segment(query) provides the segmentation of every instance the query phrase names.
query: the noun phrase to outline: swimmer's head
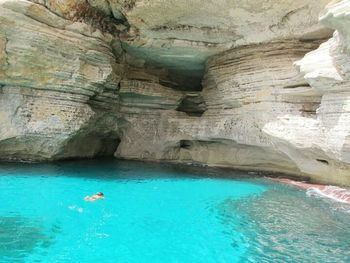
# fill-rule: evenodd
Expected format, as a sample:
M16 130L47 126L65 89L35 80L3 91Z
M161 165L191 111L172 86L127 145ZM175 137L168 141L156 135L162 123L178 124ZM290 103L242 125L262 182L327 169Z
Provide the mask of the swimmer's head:
M101 192L99 192L95 195L102 196L103 198L104 194Z

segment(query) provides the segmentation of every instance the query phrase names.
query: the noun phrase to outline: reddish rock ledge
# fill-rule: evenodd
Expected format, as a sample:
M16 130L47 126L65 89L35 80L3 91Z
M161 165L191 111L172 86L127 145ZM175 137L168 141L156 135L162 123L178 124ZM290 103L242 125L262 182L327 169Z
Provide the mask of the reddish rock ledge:
M300 189L306 190L307 194L311 195L315 195L331 199L335 201L350 204L350 189L347 189L329 185L313 184L305 182L290 180L292 179L280 178L274 178L271 180L275 181L293 186L294 186Z

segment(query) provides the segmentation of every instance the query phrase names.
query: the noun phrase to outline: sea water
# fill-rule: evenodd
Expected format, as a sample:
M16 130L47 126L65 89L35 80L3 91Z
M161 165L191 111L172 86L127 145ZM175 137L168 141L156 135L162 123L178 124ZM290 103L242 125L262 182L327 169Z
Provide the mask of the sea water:
M0 164L0 262L174 262L260 262L350 262L350 207L324 199L307 196L304 191L260 178L251 178L248 173L186 168L180 167L107 160L76 161L48 164ZM105 199L86 203L84 197L100 191L105 194Z

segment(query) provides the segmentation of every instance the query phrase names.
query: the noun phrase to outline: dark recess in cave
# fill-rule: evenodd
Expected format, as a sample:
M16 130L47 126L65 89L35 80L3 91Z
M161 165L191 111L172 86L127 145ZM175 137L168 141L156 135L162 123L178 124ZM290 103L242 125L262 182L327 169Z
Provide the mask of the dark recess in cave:
M119 138L102 138L101 141L102 146L99 151L97 155L98 156L113 156L119 145L121 141Z
M321 159L316 159L316 161L317 161L324 164L329 165L329 162L327 160Z
M186 149L190 149L193 145L192 141L188 140L180 140L180 148Z
M54 159L61 160L70 160L91 158L104 157L112 157L116 151L121 141L118 135L112 133L103 135L96 133L87 133L82 135L71 138L62 149L60 153L56 155Z
M184 112L190 116L200 117L207 109L207 107L204 100L200 94L199 94L193 93L195 94L189 94L183 98L183 99L176 110L182 112Z
M121 45L124 51L128 54L130 58L128 62L132 66L145 69L162 69L167 72L166 76L163 75L160 80L160 84L175 89L185 91L202 91L202 80L205 73L205 60L202 58L198 58L194 55L186 53L186 51L182 52L171 48L161 47L155 48L135 47L122 41ZM190 58L185 57L190 55Z
M176 89L184 91L202 91L203 87L202 86L202 80L204 73L204 69L202 70L198 70L194 71L190 70L187 71L169 70L169 77L170 81L177 84L177 85Z

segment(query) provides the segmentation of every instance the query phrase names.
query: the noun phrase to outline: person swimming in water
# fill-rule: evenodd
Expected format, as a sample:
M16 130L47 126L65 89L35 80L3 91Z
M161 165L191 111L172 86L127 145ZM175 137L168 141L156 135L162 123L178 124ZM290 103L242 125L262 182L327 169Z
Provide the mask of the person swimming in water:
M104 199L104 194L101 192L99 192L94 195L90 196L86 196L84 199L85 201L89 201L92 202L100 199Z

